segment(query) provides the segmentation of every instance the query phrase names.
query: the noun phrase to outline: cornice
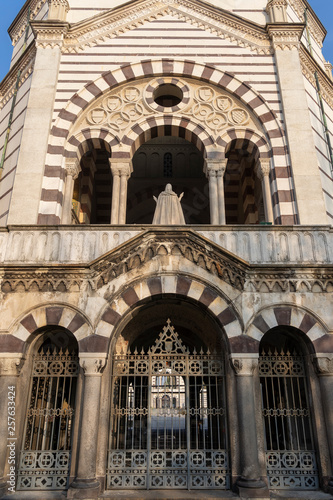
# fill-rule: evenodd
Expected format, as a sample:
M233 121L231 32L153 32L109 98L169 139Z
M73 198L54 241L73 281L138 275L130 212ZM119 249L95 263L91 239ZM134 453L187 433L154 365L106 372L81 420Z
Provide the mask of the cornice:
M291 7L294 11L302 23L305 23L304 14L306 7L308 10L308 26L311 34L316 41L320 47L322 47L324 39L327 33L325 29L311 7L307 1L303 0L288 0Z
M1 289L3 293L52 292L79 292L85 290L98 290L119 277L135 270L140 276L140 269L151 261L164 258L185 259L198 268L198 272L205 271L214 276L214 280L221 280L240 292L279 293L283 292L294 293L333 293L333 265L320 266L308 265L290 265L287 269L284 265L250 264L190 229L164 229L150 229L134 237L103 256L86 265L60 265L56 263L52 265L6 265L1 267Z
M69 27L69 23L65 22L53 20L47 20L45 21L32 21L31 25L36 41L36 48L40 47L44 48L49 47L53 48L56 47L62 47L64 38L67 34Z
M24 5L9 28L8 32L12 40L13 45L15 46L17 42L21 37L25 31L27 26L28 13L28 9L30 6L30 20L33 20L37 15L40 10L43 6L49 0L28 0Z
M315 78L314 74L317 72L321 89L321 93L323 98L328 105L333 109L333 82L323 69L322 69L304 46L301 46L300 51L299 51L302 70L304 76L313 86L315 88L317 87Z
M304 31L305 25L300 23L292 23L294 24L286 23L276 23L272 24L267 24L267 31L272 41L274 49L287 50L299 49L301 42L300 42Z
M0 109L12 98L15 89L18 73L20 70L21 72L19 83L20 87L24 82L32 73L35 59L36 51L35 43L33 41L21 57L12 68L0 84Z
M222 38L235 42L240 46L247 47L259 53L271 53L270 40L264 28L220 9L214 8L203 2L187 0L146 0L101 14L71 27L64 42L63 52L78 52L102 42L109 38L114 38L120 34L165 15L171 15L200 28L208 31Z

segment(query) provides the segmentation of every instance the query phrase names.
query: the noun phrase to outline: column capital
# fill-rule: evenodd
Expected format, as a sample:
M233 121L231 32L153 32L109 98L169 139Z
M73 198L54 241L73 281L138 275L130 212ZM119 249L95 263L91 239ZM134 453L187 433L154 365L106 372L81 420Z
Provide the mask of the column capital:
M84 372L85 376L102 376L102 373L106 365L107 357L106 353L79 353L79 363L82 368Z
M207 177L216 177L221 176L223 177L225 172L228 160L229 159L211 159L207 158L205 161L204 172L205 172Z
M113 176L117 175L121 177L126 176L128 179L130 176L132 171L133 171L132 163L131 159L125 160L121 158L110 158L109 161L110 168Z
M271 166L269 158L264 160L259 160L256 165L255 168L255 172L258 178L261 180L265 177L269 177L270 172L271 170Z
M24 363L24 359L23 354L1 353L0 358L0 376L19 376Z
M298 50L300 47L300 42L304 29L304 23L293 24L278 22L280 23L268 24L267 26L267 30L270 37L272 41L273 46L275 50Z
M66 158L65 163L65 167L67 174L67 175L71 176L74 180L77 179L81 171L80 161L76 158Z
M246 376L248 377L253 375L258 365L259 355L254 354L233 353L230 358L231 365L237 376Z
M287 7L288 5L287 0L269 0L266 8L266 12L269 14L271 23L286 22L288 22L287 13Z
M69 27L69 23L65 22L61 20L48 20L44 21L32 21L31 25L34 35L36 39L36 48L61 48L63 45L63 41L68 31Z
M317 373L320 376L333 376L333 354L329 353L319 353L315 355L314 354L312 359Z

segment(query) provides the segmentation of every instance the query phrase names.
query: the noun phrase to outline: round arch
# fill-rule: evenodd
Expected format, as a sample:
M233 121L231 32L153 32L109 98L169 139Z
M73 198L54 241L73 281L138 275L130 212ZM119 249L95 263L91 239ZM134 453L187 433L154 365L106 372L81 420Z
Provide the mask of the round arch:
M262 309L256 314L245 328L246 336L256 340L258 345L267 331L279 326L290 326L298 329L304 334L314 346L315 352L322 352L322 344L326 342L328 335L328 331L319 318L312 312L306 309L289 304L276 304Z
M85 338L93 335L93 329L91 324L87 317L80 311L76 308L60 303L46 304L32 309L24 313L15 323L11 330L10 335L14 342L20 341L23 350L25 343L30 343L33 333L42 328L48 326L60 326L70 331L74 335L80 346L80 341Z
M218 323L225 331L228 338L241 335L243 330L241 321L237 312L222 294L218 294L216 290L208 284L191 277L180 274L176 275L167 275L146 277L130 284L116 296L110 304L106 305L101 312L99 320L96 327L96 334L102 337L108 338L111 343L123 325L131 315L133 310L144 300L151 300L155 297L175 296L184 299L188 298L200 304L208 310Z

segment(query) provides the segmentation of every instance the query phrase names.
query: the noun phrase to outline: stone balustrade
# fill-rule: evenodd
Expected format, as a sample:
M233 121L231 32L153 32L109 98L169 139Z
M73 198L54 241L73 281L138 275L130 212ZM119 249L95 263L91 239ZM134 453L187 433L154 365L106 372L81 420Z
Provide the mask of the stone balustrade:
M134 226L126 225L114 227L110 226L80 226L11 226L7 228L0 229L0 259L3 264L77 264L88 263L116 248L137 235L150 229L164 232L169 230L178 231L184 230L184 226ZM287 264L333 264L333 229L329 226L317 226L316 228L304 226L232 226L186 226L187 230L195 231L214 243L252 264L275 264L280 265Z

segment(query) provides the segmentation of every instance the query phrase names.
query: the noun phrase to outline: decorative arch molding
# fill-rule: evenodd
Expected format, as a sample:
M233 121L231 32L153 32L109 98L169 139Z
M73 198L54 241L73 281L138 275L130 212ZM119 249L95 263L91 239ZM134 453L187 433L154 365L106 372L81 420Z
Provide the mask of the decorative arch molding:
M249 85L241 81L234 75L217 69L213 66L197 63L193 61L172 59L163 59L159 60L148 60L122 66L114 71L105 72L93 82L88 82L81 91L73 95L65 107L60 112L50 135L43 185L44 196L40 204L38 224L59 224L63 195L62 190L59 194L56 209L54 207L55 203L48 201L51 195L48 196L50 177L63 178L63 156L75 156L78 145L77 140L72 136L67 140L71 130L88 107L96 100L107 92L127 83L149 78L157 78L164 75L190 79L211 84L226 91L231 97L233 96L249 109L262 128L275 158L279 156L279 165L277 174L272 175L276 178L277 223L295 223L295 198L292 185L291 171L289 166L284 132L275 113L269 106L265 99ZM140 140L146 140L156 125L156 118L153 116L142 125L134 124L127 135L121 138L118 134L110 133L109 137L111 147L116 145L118 140L122 145L118 154L122 157L128 158L131 151L140 145ZM193 125L193 120L186 117L183 123L176 116L166 112L159 118L161 126L180 126L190 131L191 141L197 141L196 136L206 146L214 142L202 126ZM94 126L89 130L92 136L105 140L107 135L105 127ZM283 179L283 199L279 200L278 192L279 186L279 178ZM291 190L286 194L285 187L288 178ZM283 203L283 209L279 210L279 203ZM63 186L63 182L59 182L59 186Z
M66 149L65 157L78 159L80 161L83 155L89 151L104 149L111 155L112 147L119 145L119 140L110 133L110 131L103 129L85 129L80 131L76 134L71 136L68 142L68 146Z
M17 321L12 330L10 335L14 343L18 340L22 342L22 350L25 343L34 332L42 327L51 326L60 326L67 329L73 334L80 345L80 341L85 338L93 335L93 329L89 321L82 312L75 308L62 303L56 304L46 304L35 308L26 313Z
M258 341L258 345L266 332L278 326L291 326L298 329L304 333L313 345L317 352L322 352L321 347L323 340L327 339L328 333L327 329L316 315L307 309L288 304L276 304L265 308L258 312L245 330L248 337ZM333 336L329 336L332 337L332 345L333 343Z
M223 328L228 338L241 335L243 330L240 318L232 305L220 294L212 287L207 284L192 277L180 274L174 275L151 276L138 281L130 285L124 290L106 306L102 312L96 328L96 334L111 340L114 336L120 324L129 313L143 301L152 299L158 296L172 295L181 297L191 299L206 307L209 312L213 315Z
M260 134L256 131L248 129L241 128L227 129L220 137L217 142L219 145L225 149L226 153L232 148L239 149L247 149L251 153L256 147L258 151L260 158L263 159L271 158L273 154L272 150L263 134Z

